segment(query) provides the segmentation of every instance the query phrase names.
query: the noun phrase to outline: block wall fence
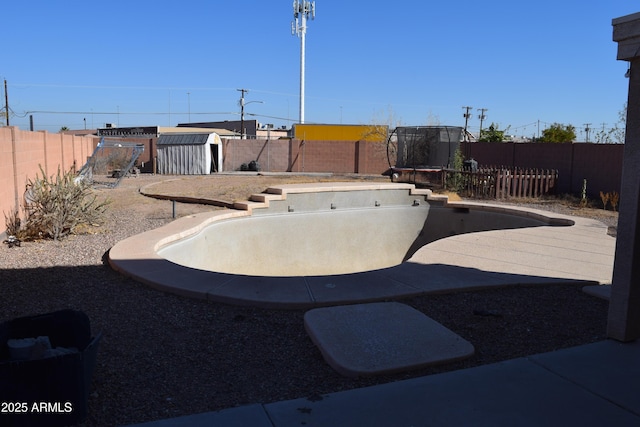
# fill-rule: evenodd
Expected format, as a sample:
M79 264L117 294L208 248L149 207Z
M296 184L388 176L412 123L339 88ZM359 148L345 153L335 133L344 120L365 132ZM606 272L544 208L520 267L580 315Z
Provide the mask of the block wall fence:
M242 165L255 160L263 171L276 172L316 172L381 174L389 169L386 153L386 142L356 141L328 141L288 139L267 140L257 139L238 140L234 139L223 139L223 171L229 171L240 170Z
M55 175L60 167L60 171L78 170L82 167L93 152L99 140L94 137L83 137L58 133L24 131L16 127L0 127L0 211L8 215L16 209L22 212L22 201L28 180L42 175L40 167L47 176ZM4 222L0 227L0 232L4 231ZM4 215L0 219L4 221Z
M624 144L548 143L461 143L461 151L468 157L473 158L482 166L502 166L510 168L558 169L559 179L555 194L566 194L581 195L583 180L587 180L587 197L599 199L599 192L620 192L624 149ZM311 141L291 139L273 140L243 140L229 139L223 141L224 171L240 170L242 165L254 161L258 162L261 170L275 172L317 172L382 174L389 170L385 142L345 141Z
M462 153L474 158L482 166L504 166L512 168L524 168L557 169L559 174L556 194L566 194L581 195L583 180L587 179L587 196L598 200L600 191L620 193L624 150L625 144L552 143L463 143L461 147Z
M480 166L497 166L546 169L556 169L560 172L556 193L579 195L586 178L588 197L599 199L599 192L620 192L624 144L594 144L576 143L554 144L532 143L461 143L462 154L477 160ZM389 170L386 151L386 142L356 141L315 141L292 139L223 139L223 171L238 171L244 165L256 160L262 171L277 172L315 172L338 173L382 174ZM40 165L48 176L56 174L59 166L62 171L79 170L91 155L99 141L99 137L75 136L70 134L26 131L15 127L0 127L0 210L7 215L18 206L21 211L26 182L40 174ZM157 138L108 138L121 141L144 144L145 150L139 160L142 172L154 172L155 155ZM4 231L4 224L0 224L0 230Z

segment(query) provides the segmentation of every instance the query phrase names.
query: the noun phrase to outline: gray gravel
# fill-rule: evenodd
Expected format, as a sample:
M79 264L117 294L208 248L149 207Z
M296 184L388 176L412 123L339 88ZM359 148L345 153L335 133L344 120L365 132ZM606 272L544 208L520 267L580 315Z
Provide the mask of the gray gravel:
M607 303L582 293L579 285L526 287L419 297L402 300L459 334L475 346L477 354L468 360L408 373L371 378L351 379L340 376L327 365L306 334L303 325L303 310L280 311L231 306L188 299L152 290L111 270L104 262L105 254L114 243L126 237L161 225L171 220L171 208L168 202L142 200L142 196L131 203L114 203L105 225L98 233L73 236L61 242L26 242L20 247L0 246L1 320L68 308L83 310L91 318L93 333L103 333L89 404L89 417L83 426L106 426L128 424L215 410L253 403L263 403L321 394L485 364L605 339ZM212 207L179 205L180 215ZM485 312L499 314L490 316L477 315ZM112 192L116 199L125 192Z

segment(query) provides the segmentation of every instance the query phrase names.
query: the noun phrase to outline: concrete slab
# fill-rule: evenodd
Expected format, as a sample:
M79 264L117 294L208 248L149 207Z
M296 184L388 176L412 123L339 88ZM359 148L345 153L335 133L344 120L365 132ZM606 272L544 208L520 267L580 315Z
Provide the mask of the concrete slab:
M220 286L235 277L227 274L191 269L159 259L134 259L126 260L110 261L112 268L146 284L155 289L168 292L187 297L205 299L208 293L213 292ZM133 268L127 267L134 264Z
M271 277L249 276L232 275L232 279L217 287L214 292L208 294L208 300L243 305L250 305L265 308L300 308L315 304L304 277Z
M412 262L406 262L401 265L387 270L381 270L380 274L388 275L399 282L419 289L426 293L449 292L453 290L463 290L480 289L499 286L526 284L538 284L571 283L571 280L531 275L525 275L482 270L477 268L435 263L431 264L424 264Z
M353 377L398 372L449 361L462 359L474 355L474 348L470 343L443 326L408 305L394 302L362 304L313 309L304 314L305 327L312 340L319 348L328 364L343 375Z
M613 256L615 241L604 232L600 236L600 243L611 246L607 255L600 250L591 250L591 245L584 244L581 248L571 248L560 244L556 247L547 247L546 252L539 245L531 244L526 237L529 232L533 237L550 232L548 228L539 227L534 229L500 230L454 236L434 242L419 249L409 261L425 264L448 264L488 271L515 274L589 281L596 281L600 283L610 283L613 272ZM558 236L577 228L571 227L552 227ZM571 241L570 234L566 240Z
M539 227L534 229L522 229L510 230L509 235L509 240L505 240L501 236L494 233L486 233L481 235L483 239L477 239L478 243L488 246L494 246L498 243L503 246L506 245L518 248L519 244L526 243L532 253L545 254L560 249L569 251L565 256L572 257L583 253L590 254L599 254L611 257L611 251L615 245L615 240L611 237L605 238L604 232L595 236L587 236L581 235L577 232L567 235L565 229L558 233L558 228L554 227ZM571 231L580 231L580 229L572 229ZM495 241L497 238L499 242Z
M546 353L529 357L533 361L579 386L592 391L602 398L612 402L623 408L640 416L640 341L625 343L612 340L608 340L579 347L572 348L561 351ZM607 425L616 425L613 421Z
M213 426L236 427L243 427L247 426L258 427L273 427L262 406L258 404L244 406L218 411L173 418L145 423L137 424L134 427L208 427Z
M320 305L327 305L332 303L357 302L367 302L389 298L405 297L420 294L421 290L410 285L399 282L391 276L386 276L375 271L352 274L321 276L310 276L305 278L314 300Z
M622 408L615 403L601 398L591 390L587 390L526 359L517 359L510 361L464 370L325 395L322 399L299 399L268 404L265 408L274 426L312 425L316 427L332 426L430 426L434 427L479 426L495 427L500 426L563 426L574 425L599 427L604 425L629 426L639 426L640 418Z

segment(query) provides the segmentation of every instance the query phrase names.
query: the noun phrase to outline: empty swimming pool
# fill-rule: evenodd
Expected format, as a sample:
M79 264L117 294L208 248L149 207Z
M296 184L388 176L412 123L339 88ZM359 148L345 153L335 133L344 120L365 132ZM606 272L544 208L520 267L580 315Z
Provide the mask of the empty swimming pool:
M355 283L369 272L384 271L408 260L422 247L438 239L471 232L552 225L569 225L568 220L558 220L527 212L513 212L501 207L457 204L453 207L447 205L445 199L432 197L428 190L415 190L413 185L392 183L328 183L283 185L252 197L253 201L237 204L242 210L217 211L182 218L165 226L120 242L110 250L110 263L116 269L162 289L182 289L187 294L199 287L208 295L233 285L256 287L256 292L269 293L266 281L293 289L297 282L309 288L310 278L325 278L325 286L348 277Z

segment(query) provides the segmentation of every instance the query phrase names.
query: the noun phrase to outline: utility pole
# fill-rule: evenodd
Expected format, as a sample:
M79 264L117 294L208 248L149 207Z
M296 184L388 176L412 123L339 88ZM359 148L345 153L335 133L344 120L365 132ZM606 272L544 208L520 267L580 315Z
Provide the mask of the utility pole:
M189 124L191 122L190 115L190 92L187 92L188 102L188 120Z
M244 105L245 107L244 97L245 93L249 93L247 89L238 89L236 90L241 92L240 106L241 108L241 139L245 139L244 126Z
M481 135L482 128L483 122L486 117L484 113L489 110L485 108L481 108L477 110L480 111L479 117L480 121L480 128L478 136L478 140L480 139Z
M585 126L586 140L587 143L589 143L589 133L591 129L590 128L591 123L587 123L583 126Z
M465 119L464 131L464 135L463 140L467 143L466 145L466 149L465 158L469 159L469 151L470 151L468 134L467 130L468 126L468 121L471 116L470 110L474 107L468 106L461 107L467 111L462 115Z
M309 17L313 20L315 17L315 1L299 0L294 0L293 4L294 20L291 24L292 35L296 35L301 39L300 60L300 96L299 119L300 124L304 123L305 84L305 46L306 24L307 20Z
M467 135L467 133L468 121L471 116L471 114L469 111L474 107L468 106L463 106L462 108L466 110L465 114L463 114L463 116L465 119L465 124L464 129L465 133L464 137L466 141Z
M7 128L10 124L9 121L9 109L8 96L7 85L7 81L5 78L4 82L5 98L5 108L6 120L6 124Z

